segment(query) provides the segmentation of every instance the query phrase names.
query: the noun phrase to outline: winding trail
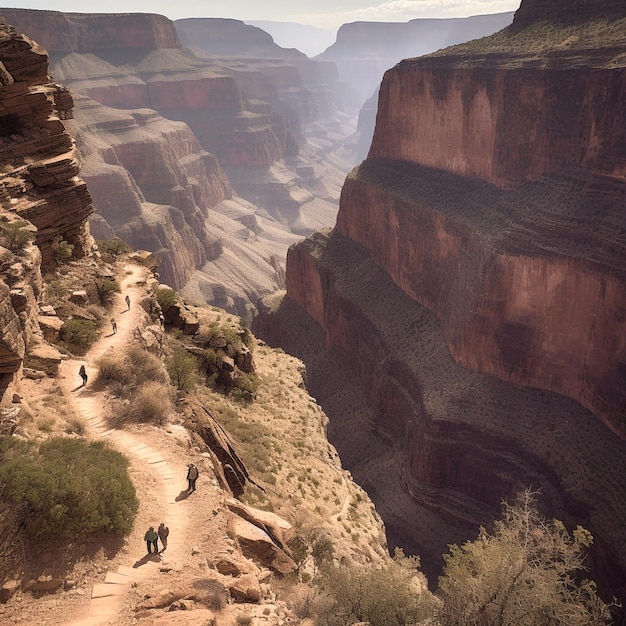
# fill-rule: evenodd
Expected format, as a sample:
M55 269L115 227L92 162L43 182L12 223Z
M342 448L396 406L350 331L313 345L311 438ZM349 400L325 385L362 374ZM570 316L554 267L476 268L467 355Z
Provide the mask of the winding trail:
M71 359L60 363L60 384L72 406L88 422L88 437L105 440L111 446L126 455L133 462L149 464L152 475L166 501L164 517L170 529L170 540L166 551L157 556L148 557L145 551L145 542L128 549L127 564L107 572L102 582L93 586L88 610L85 615L65 622L66 626L91 626L111 622L121 609L132 584L157 574L163 565L171 565L179 561L185 552L188 523L185 500L177 501L185 482L186 468L183 463L174 463L165 459L160 452L143 442L140 436L131 434L119 429L109 429L104 419L106 399L104 392L95 392L90 389L90 383L83 387L78 386L82 382L78 373L80 365L84 363L90 381L95 380L97 370L95 363L99 357L112 348L129 345L144 313L138 303L145 293L141 286L146 280L147 270L141 266L130 264L123 269L126 273L121 283L122 294L117 294L111 311L116 320L117 332L106 335L94 344L82 360ZM131 305L129 310L124 299L127 294L130 298Z

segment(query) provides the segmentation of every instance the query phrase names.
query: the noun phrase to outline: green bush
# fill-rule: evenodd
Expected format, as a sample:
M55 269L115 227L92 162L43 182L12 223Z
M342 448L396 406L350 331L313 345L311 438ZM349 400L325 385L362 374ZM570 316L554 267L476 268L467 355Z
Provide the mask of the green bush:
M74 245L62 239L52 244L52 247L54 254L55 259L58 261L66 261L72 258L74 249Z
M128 475L128 461L119 453L108 448L102 442L88 442L78 439L54 438L42 444L38 449L32 444L6 437L0 440L0 499L15 506L27 531L34 537L53 540L87 536L105 532L122 537L131 532L138 505L134 487Z
M28 222L24 221L15 221L17 222L4 223L0 223L0 243L13 252L17 252L23 249L27 244L35 239L35 235L31 230L27 230Z
M188 392L192 390L196 384L198 363L195 357L188 353L186 349L179 346L168 360L167 365L167 369L172 383L179 391Z
M115 255L115 256L132 252L132 248L125 242L117 237L105 240L96 240L96 243L100 252Z
M79 318L73 318L64 323L59 332L59 338L68 348L72 352L78 355L84 355L92 344L97 340L98 336L96 325L93 321Z
M156 295L158 303L164 313L172 306L176 303L177 299L177 294L173 289L169 288L158 288Z

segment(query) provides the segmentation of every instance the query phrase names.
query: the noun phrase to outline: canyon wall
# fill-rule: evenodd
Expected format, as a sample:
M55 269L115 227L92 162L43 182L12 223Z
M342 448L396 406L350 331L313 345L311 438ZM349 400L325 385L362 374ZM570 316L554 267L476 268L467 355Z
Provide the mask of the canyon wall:
M340 78L355 89L359 97L359 108L369 98L379 85L385 71L403 59L427 54L454 44L494 33L511 23L513 16L512 12L498 14L474 16L466 18L416 19L404 23L384 22L355 22L342 25L338 30L336 42L314 59L330 61L337 65Z
M90 187L98 213L91 218L92 231L99 240L116 236L159 255L161 280L181 291L192 280L191 296L205 298L247 318L258 296L283 284L284 254L275 255L305 233L335 220L338 191L333 201L331 218L326 220L332 202L317 199L301 186L318 184L312 167L306 178L299 174L304 161L297 155L305 141L301 123L318 120L318 103L325 102L305 88L297 66L288 62L294 54L276 58L219 58L181 47L173 23L161 16L135 14L123 15L72 14L9 9L6 17L47 44L53 75L71 89L76 101L73 129L85 164L84 175ZM237 280L222 288L197 273L222 275L223 271ZM269 213L282 224L266 224L280 233L264 231L254 209ZM312 84L326 80L312 62L302 64ZM237 33L228 38L233 46L246 50L237 21ZM254 267L247 272L233 267L230 271L221 266L246 263L254 257ZM254 225L254 238L243 234L250 223ZM279 243L268 255L269 239ZM242 243L257 250L241 251ZM281 231L293 228L297 235ZM211 265L220 260L220 270ZM305 56L293 51L299 60Z
M35 352L58 363L60 356L54 349L37 348L42 338L37 320L42 289L42 271L51 271L55 266L59 254L71 254L75 259L88 255L93 245L86 218L93 212L90 195L80 173L78 154L68 127L73 111L73 100L66 88L50 80L47 54L38 44L18 32L0 19L0 329L0 429L4 433L16 410L6 392L27 356Z
M306 360L311 390L331 418L330 434L346 464L374 498L394 541L420 553L434 576L439 570L446 537L467 538L496 514L500 500L528 487L541 490L541 503L547 513L590 528L596 539L592 554L593 572L606 596L626 596L626 547L624 533L614 524L626 515L622 470L626 449L626 252L625 90L626 6L617 25L603 19L603 4L585 22L527 22L525 28L512 29L423 58L404 61L386 73L381 87L375 134L368 158L345 180L335 229L289 249L285 299L266 300L252 331ZM554 3L523 1L521 15L552 15L542 9Z

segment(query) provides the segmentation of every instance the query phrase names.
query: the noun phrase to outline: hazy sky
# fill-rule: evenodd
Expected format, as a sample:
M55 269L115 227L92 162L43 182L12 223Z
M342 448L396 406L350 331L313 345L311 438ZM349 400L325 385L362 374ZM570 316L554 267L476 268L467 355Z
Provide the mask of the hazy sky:
M297 22L334 30L344 23L359 21L397 21L402 22L421 17L459 17L516 10L520 4L520 0L389 0L381 2L376 0L270 0L266 2L262 0L154 0L150 3L140 0L109 0L105 1L83 0L32 0L12 2L5 0L0 0L0 5L6 7L43 9L86 13L141 12L158 13L173 19L192 17L226 17L244 20L263 20Z

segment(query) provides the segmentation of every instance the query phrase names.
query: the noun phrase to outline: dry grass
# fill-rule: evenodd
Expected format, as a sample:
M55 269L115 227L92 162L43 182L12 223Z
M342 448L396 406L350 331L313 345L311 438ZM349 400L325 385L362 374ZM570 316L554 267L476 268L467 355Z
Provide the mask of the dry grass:
M339 465L334 449L327 443L326 432L327 418L315 401L306 392L303 382L304 367L301 361L283 352L254 341L252 346L255 367L260 383L254 403L243 405L201 386L193 393L230 434L237 445L237 450L252 478L262 489L249 484L243 498L250 505L274 512L288 520L306 541L312 543L315 537L325 535L329 536L338 556L347 555L358 563L378 558L385 553L383 531L368 496L349 479ZM220 318L220 324L239 325L237 318L219 310L211 312Z

